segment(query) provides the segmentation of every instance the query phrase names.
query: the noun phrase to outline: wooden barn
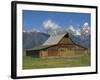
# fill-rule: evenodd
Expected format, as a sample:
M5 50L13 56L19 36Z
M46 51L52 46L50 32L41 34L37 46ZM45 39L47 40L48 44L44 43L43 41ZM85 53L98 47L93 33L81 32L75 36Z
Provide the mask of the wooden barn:
M48 40L44 42L41 46L26 50L26 56L31 56L44 58L51 57L61 57L72 56L84 54L87 50L86 48L82 47L81 46L74 43L71 39L68 33L64 34L55 36L51 36L47 39Z

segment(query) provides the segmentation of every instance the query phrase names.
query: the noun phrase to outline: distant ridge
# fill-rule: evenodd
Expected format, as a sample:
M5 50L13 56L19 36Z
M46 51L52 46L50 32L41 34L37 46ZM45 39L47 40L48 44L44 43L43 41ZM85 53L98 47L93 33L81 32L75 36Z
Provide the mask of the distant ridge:
M24 49L28 49L40 46L41 45L50 37L50 35L45 33L39 32L23 32L23 47ZM77 44L86 48L90 48L90 46L91 40L90 42L91 35L90 34L86 35L88 34L78 35L74 35L70 33L69 34L70 36L74 43L75 42Z
M23 48L26 49L32 48L38 46L42 45L44 42L45 41L48 39L49 35L41 32L23 32Z

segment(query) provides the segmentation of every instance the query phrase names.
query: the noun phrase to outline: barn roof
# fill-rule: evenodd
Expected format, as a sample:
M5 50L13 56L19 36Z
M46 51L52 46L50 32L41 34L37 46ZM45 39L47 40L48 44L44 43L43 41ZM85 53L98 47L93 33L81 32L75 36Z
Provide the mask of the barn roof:
M51 46L58 44L59 42L67 33L59 35L51 36L40 46L29 49L26 50L39 50L50 47Z
M48 45L55 45L59 43L59 41L67 34L60 34L62 35L51 36L48 38L49 39L45 41L43 45L42 43L43 46Z
M63 34L59 35L51 36L40 46L29 49L27 50L39 50L50 47L51 46L58 44L59 42L66 34Z
M54 35L56 36L51 36L40 46L29 49L27 50L39 50L47 48L58 44L62 38L66 35L70 36L69 35L68 33L64 33L66 34ZM77 45L81 47L83 48L85 47L80 46L81 45L76 44ZM74 43L75 45L75 43L72 41ZM71 38L70 37L70 39L71 39Z

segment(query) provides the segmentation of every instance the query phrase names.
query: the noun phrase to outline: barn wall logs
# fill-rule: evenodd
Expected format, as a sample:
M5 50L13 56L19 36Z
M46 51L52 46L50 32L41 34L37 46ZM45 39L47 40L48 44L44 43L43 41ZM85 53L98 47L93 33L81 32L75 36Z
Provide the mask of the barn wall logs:
M84 49L79 47L75 47L75 45L56 45L58 46L53 46L46 49L40 51L40 57L46 58L47 57L60 57L73 56L81 55L85 53L87 51L85 50Z
M40 51L40 57L44 58L48 57L48 50L46 49L44 49Z
M84 47L80 47L79 45L74 44L72 40L67 36L69 35L67 35L61 39L57 45L54 45L44 49L42 49L39 51L39 56L43 58L52 57L60 57L73 56L81 55L88 52L89 53L90 53L90 49L87 49L89 50L82 48ZM33 54L31 55L35 54L34 55L38 54L38 52L37 51L33 52L35 51L31 52L32 51L28 52L28 55Z

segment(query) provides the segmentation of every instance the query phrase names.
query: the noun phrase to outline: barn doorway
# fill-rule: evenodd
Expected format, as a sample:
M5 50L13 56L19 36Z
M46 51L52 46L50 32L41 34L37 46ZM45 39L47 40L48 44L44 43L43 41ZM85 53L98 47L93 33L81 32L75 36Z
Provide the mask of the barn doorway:
M30 51L26 51L26 56L38 57L39 57L39 51L35 50L36 51L31 50Z
M50 49L48 49L48 56L58 56L58 50L54 48Z

